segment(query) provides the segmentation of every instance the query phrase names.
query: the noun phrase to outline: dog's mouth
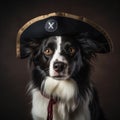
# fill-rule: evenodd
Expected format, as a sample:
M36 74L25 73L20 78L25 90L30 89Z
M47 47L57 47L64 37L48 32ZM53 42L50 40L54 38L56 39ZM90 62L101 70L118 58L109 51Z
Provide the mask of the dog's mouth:
M52 75L49 76L51 77L58 80L65 80L69 78L71 76L66 72L58 72L54 71Z
M53 69L51 73L53 74L50 74L50 78L51 77L58 80L64 80L69 78L69 77L68 73L64 70L65 71L59 72L54 70Z

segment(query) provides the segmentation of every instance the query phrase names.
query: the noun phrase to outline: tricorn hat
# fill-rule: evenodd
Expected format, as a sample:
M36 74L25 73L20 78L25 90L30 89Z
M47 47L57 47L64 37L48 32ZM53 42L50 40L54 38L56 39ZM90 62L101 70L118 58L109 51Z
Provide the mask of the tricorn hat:
M51 36L68 35L77 36L82 33L89 33L96 41L99 46L95 51L97 53L106 53L110 52L111 48L111 41L109 36L105 30L101 27L95 23L90 20L86 18L81 16L77 16L72 14L60 12L51 13L46 15L39 16L27 22L18 32L17 36L16 51L17 57L21 58L25 58L29 56L29 51L27 52L26 48L30 42L31 43L34 42L34 39L41 40L44 38Z

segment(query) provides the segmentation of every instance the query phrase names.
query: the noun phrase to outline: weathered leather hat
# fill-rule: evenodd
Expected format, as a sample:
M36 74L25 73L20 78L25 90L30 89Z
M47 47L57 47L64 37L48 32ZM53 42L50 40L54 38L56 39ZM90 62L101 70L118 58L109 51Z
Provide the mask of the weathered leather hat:
M17 36L17 40L16 49L17 57L21 58L25 58L30 55L28 54L30 53L26 53L26 49L27 43L33 42L34 43L33 39L42 40L45 38L51 36L67 35L74 36L79 36L79 34L84 33L88 33L96 40L99 45L95 52L98 53L106 53L110 52L111 48L111 41L109 36L105 30L101 27L95 23L90 20L86 18L81 16L77 16L72 14L60 12L58 13L52 13L45 15L39 16L27 22L18 32Z

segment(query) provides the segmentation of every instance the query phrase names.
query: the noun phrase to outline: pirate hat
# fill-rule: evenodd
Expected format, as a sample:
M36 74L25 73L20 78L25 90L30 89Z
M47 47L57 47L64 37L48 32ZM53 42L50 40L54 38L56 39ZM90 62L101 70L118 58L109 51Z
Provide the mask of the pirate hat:
M45 15L39 16L29 21L18 31L17 38L16 51L17 57L21 58L25 58L29 56L30 55L30 51L29 46L31 42L34 46L34 40L36 39L40 41L41 40L46 37L53 36L64 35L68 35L77 36L82 33L89 33L94 39L98 45L97 49L95 49L95 52L98 53L106 53L110 52L111 48L111 44L109 35L107 34L105 30L98 25L84 17L80 16L73 15L68 13L63 13L52 13Z

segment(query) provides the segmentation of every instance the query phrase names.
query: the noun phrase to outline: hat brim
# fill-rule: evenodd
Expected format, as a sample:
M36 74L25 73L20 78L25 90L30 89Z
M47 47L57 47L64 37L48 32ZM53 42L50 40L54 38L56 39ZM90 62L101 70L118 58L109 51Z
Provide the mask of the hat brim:
M72 35L76 36L81 33L90 33L97 42L98 40L98 44L102 44L103 45L100 49L100 47L95 51L98 53L107 53L111 51L112 47L112 45L110 37L106 31L100 26L90 20L85 17L73 15L68 13L63 13L63 12L61 13L51 13L47 15L43 15L35 18L29 21L22 27L20 29L18 32L17 36L16 51L17 57L22 58L24 58L24 51L22 47L22 44L27 41L30 40L37 38L41 39L47 37L51 36L66 35ZM53 19L57 21L58 26L56 30L55 28L55 31L48 31L45 29L45 25L46 23L49 19Z

